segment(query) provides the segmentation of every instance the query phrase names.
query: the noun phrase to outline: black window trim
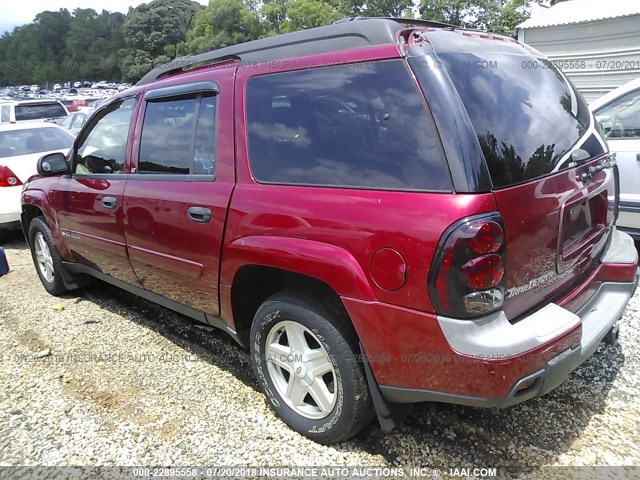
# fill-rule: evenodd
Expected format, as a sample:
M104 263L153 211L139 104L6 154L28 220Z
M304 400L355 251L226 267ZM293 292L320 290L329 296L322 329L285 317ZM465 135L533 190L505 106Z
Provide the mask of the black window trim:
M219 94L220 90L219 85L213 81L202 81L200 82L188 83L149 90L145 93L144 98L145 102L170 101L176 97L187 96L209 93L215 95Z
M196 105L195 116L196 121L191 142L191 146L195 155L195 149L197 138L197 130L199 122L199 116L202 100L206 96L212 96L217 97L220 91L217 83L212 81L206 81L187 84L183 84L189 87L193 86L210 85L214 85L216 89L204 89L200 88L191 90L185 89L171 95L165 95L154 98L150 101L146 95L154 91L173 89L175 87L168 87L149 91L144 95L145 102L144 117L146 117L148 104L161 101L165 102L178 100L184 97L192 97L199 100ZM216 180L217 176L217 162L214 162L214 174L202 174L156 173L146 172L141 174L139 165L140 161L140 152L142 145L142 135L144 131L145 122L143 117L137 154L136 170L130 174L133 179L147 181L171 181L194 182L211 182ZM215 112L215 133L214 142L217 142L218 116L218 103L216 99ZM180 85L176 87L181 87L184 85Z

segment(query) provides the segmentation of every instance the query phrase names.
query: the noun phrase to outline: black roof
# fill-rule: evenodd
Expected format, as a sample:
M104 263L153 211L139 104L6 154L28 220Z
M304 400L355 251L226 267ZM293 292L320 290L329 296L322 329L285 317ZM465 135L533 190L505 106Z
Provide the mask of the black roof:
M249 63L271 61L347 49L395 43L397 36L397 32L409 26L445 28L454 28L452 25L424 20L404 19L385 17L355 17L336 21L331 25L265 38L223 48L197 55L180 57L146 74L136 85L144 85L175 72L206 65L211 65L231 60L235 60Z

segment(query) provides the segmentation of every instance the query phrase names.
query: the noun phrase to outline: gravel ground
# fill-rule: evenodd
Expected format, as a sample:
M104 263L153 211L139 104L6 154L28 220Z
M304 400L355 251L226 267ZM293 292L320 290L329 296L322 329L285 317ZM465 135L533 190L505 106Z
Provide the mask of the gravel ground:
M320 446L290 430L271 413L252 376L248 355L223 333L193 326L184 317L102 283L60 299L48 295L39 282L26 245L16 236L5 246L12 271L0 281L0 465L223 465L410 466L440 468L447 478L451 468L509 466L530 468L527 478L566 477L568 472L541 467L549 465L591 465L640 466L640 402L637 394L640 365L640 294L631 301L621 325L620 344L614 348L601 346L599 352L572 374L568 381L548 395L505 410L490 410L439 404L419 404L400 429L385 435L374 423L356 439L333 446ZM637 478L640 469L620 469L626 476L613 478ZM588 475L599 479L602 472L594 470Z

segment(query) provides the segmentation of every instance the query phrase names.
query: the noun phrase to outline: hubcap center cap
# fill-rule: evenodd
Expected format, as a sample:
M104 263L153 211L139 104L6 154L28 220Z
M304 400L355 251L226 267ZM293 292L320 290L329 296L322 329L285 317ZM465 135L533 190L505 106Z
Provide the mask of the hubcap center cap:
M298 379L303 379L306 375L306 370L305 365L301 362L294 362L293 367L293 368L295 375Z

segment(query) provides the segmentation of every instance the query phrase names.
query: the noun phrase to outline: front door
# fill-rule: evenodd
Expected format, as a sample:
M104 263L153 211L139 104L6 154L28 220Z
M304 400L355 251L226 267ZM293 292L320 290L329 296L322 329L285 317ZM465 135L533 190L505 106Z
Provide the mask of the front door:
M82 131L71 155L73 174L60 178L58 191L60 208L58 216L59 227L64 243L74 257L75 261L121 280L134 284L138 284L129 261L125 243L123 194L126 182L126 173L125 169L129 131L136 103L135 97L118 100L103 108L92 117L90 125Z
M146 91L144 110L138 121L133 156L137 156L136 173L131 175L125 191L126 241L133 268L143 286L148 290L212 315L219 315L218 276L223 234L227 209L234 184L234 158L232 117L233 69L223 69L182 82Z

